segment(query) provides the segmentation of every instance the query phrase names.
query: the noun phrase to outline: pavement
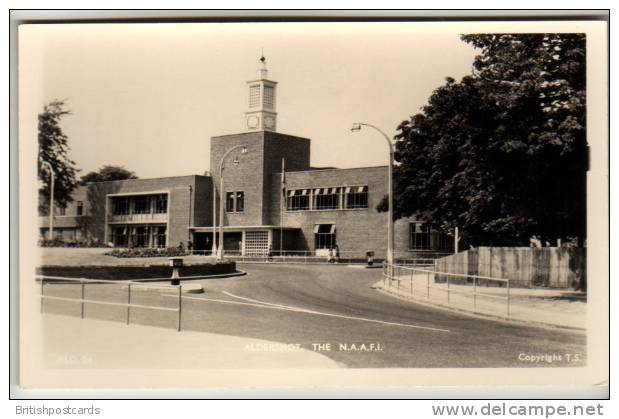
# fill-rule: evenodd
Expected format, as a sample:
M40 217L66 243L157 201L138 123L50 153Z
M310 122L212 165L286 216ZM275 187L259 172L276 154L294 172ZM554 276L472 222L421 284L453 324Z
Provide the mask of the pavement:
M172 328L145 326L92 319L50 314L43 314L43 344L39 349L45 368L91 368L95 369L106 368L196 368L334 368L339 366L336 362L318 353L279 343L265 340L194 331L178 331Z
M585 330L587 318L586 307L586 293L568 290L540 288L512 288L508 291L510 296L509 313L506 299L507 291L506 287L486 286L477 286L477 298L473 298L473 286L456 284L434 283L433 274L415 273L411 274L403 274L399 282L395 280L390 283L386 281L378 281L372 286L381 291L400 298L445 309L505 320L521 322L534 325Z
M200 283L205 292L201 294L184 294L182 301L182 333L173 331L177 322L176 313L135 308L131 312L131 331L138 325L165 328L176 339L185 334L225 335L231 338L276 342L327 358L336 365L355 368L420 368L584 366L587 360L585 332L543 328L473 317L395 298L371 288L382 274L377 269L355 269L340 265L261 265L243 265L246 276L223 279L207 279L182 283ZM134 303L172 308L178 305L178 297L158 291L151 287L143 290L132 288L131 298ZM120 285L99 284L85 287L86 299L125 302L128 293ZM85 323L95 320L109 320L125 324L126 308L85 304ZM46 299L43 312L80 317L80 304ZM239 358L239 365L244 365L246 353L240 352L234 340L223 341L214 351L215 355L232 351L218 359ZM70 284L46 284L45 294L61 296L79 296L80 288ZM283 354L276 353L252 360L251 365L273 362L277 365ZM551 357L538 358L534 354L546 354Z

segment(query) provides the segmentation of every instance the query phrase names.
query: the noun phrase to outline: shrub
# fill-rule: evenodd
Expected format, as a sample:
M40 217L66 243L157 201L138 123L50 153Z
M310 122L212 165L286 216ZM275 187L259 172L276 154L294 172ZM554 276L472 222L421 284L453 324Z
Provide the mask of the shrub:
M190 254L186 250L176 247L170 247L166 248L137 248L115 249L105 254L119 258L128 258L151 257L166 257L185 256Z
M109 246L97 240L88 238L89 239L67 240L66 241L60 237L56 237L52 240L46 239L40 239L38 243L39 247L62 247L85 248L92 248L109 247Z

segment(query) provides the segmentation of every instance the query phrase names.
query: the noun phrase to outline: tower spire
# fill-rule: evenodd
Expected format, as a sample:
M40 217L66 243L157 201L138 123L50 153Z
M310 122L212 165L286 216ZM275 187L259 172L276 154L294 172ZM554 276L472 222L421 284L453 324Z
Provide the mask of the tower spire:
M263 48L261 48L261 55L259 59L261 66L257 71L257 75L255 80L248 81L249 97L249 106L246 115L246 119L248 130L261 130L276 131L276 119L277 115L276 108L276 101L275 93L277 82L268 79L267 75L266 60Z

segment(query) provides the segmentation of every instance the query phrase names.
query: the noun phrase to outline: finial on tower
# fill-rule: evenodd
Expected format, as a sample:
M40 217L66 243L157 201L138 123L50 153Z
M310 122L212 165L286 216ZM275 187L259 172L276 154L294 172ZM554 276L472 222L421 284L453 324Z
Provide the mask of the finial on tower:
M266 57L265 59L263 48L261 48L261 56L259 60L260 61L262 65L260 69L258 69L257 74L257 78L260 79L267 79L267 78Z

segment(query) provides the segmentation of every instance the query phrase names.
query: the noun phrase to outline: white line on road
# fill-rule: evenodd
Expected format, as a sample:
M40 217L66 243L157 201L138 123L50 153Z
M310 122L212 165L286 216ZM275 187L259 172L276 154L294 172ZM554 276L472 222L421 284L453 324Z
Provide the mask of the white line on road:
M231 297L247 301L243 302L215 299L210 298L192 297L183 296L184 299L198 300L241 305L280 310L309 314L319 315L338 318L376 323L394 326L406 327L427 330L442 332L450 332L449 330L394 322L390 322L379 320L360 317L342 315L322 312L291 306L280 305L261 301L239 296L223 291L223 293Z

